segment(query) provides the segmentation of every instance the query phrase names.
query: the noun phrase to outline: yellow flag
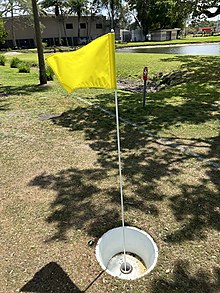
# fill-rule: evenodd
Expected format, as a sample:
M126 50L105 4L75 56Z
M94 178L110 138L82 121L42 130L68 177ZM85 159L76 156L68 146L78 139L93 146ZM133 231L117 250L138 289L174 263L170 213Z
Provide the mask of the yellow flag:
M115 59L115 42L114 33L109 33L98 38L93 41L87 45L78 50L73 52L63 53L59 53L48 56L46 59L47 62L53 70L62 86L70 93L77 88L103 88L116 89Z

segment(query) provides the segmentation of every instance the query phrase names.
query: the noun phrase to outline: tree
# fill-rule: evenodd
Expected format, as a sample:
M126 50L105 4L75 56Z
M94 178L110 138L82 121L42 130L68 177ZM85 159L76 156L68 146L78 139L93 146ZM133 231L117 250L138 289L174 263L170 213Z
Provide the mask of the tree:
M1 14L0 15L0 44L3 44L5 40L5 39L7 36L7 32L5 30L4 25Z
M24 13L30 15L32 11L31 8L31 4L30 0L4 0L0 1L0 7L3 16L7 16L10 15L11 19L11 31L12 35L13 47L16 47L16 39L14 27L14 15Z
M41 37L40 23L39 20L38 9L36 0L32 0L32 7L33 11L34 23L36 39L38 56L39 70L39 75L40 83L41 85L46 84L47 84L47 80L45 66L43 50L43 47Z
M60 22L62 22L64 32L66 40L67 45L68 45L68 41L67 37L66 30L64 22L64 14L63 9L66 5L67 1L55 0L44 0L42 1L41 2L41 8L43 9L53 9L57 20L57 27L58 33L59 45L62 45L62 38L60 28ZM44 14L47 14L45 10L43 10Z
M83 13L84 14L86 15L87 27L87 40L89 40L90 35L92 27L92 21L97 14L101 14L101 8L100 3L96 2L96 0L87 0L86 4L86 8ZM90 22L89 20L90 17Z
M109 19L110 19L111 27L111 29L114 29L114 31L119 20L119 17L122 4L122 0L96 0L93 2L98 3L99 3L100 6L107 11Z
M165 25L167 17L168 9L168 1L164 1L156 0L158 1L150 0L129 0L129 5L131 9L132 10L136 11L136 17L138 21L141 25L143 32L143 33L146 37L150 29L153 29L161 27Z
M79 44L80 36L80 19L82 15L86 10L87 4L87 0L69 0L68 4L70 8L69 12L71 13L75 13L77 15L78 29L77 38L78 36L78 42Z
M129 5L132 10L136 11L137 22L140 23L143 30L143 34L146 36L149 32L149 30L155 29L170 28L178 27L183 28L185 21L189 15L192 11L192 6L188 4L190 0L132 0L128 0Z
M191 2L192 8L192 13L193 17L200 17L204 15L209 18L215 17L216 16L220 14L220 1L218 0L212 0L206 1L208 0L194 0ZM189 4L190 6L190 2L189 0Z
M132 24L133 17L130 11L129 6L125 3L121 3L123 4L119 7L117 19L117 24L118 24L120 28L127 29L129 29L131 22Z
M15 1L11 0L7 1L9 2L3 2L2 5L3 9L4 7L3 13L7 15L7 13L10 13L11 21L11 29L12 37L13 47L16 47L16 40L14 26L14 11L17 7L17 3Z

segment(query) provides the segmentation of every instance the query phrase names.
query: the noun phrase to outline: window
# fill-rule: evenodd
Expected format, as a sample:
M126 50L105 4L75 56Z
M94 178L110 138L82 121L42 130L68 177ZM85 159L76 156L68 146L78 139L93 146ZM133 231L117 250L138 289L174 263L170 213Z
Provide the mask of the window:
M97 23L96 25L96 29L102 29L102 24L101 23Z
M86 23L80 23L80 29L86 29Z
M73 29L73 24L71 23L66 23L66 29Z

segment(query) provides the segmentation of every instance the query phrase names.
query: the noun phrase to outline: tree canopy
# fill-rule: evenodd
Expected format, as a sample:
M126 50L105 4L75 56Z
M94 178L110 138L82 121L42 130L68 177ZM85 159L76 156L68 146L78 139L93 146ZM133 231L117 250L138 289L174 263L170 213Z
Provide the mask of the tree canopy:
M143 30L145 36L151 29L166 28L174 28L176 27L183 28L186 20L190 17L194 19L204 17L208 17L210 18L220 14L220 1L216 0L157 0L127 0L130 8L136 14L136 18L139 24L140 23Z
M220 1L218 0L196 0L192 1L192 11L193 17L197 17L205 15L206 17L211 18L216 16L220 14ZM190 1L189 2L190 4Z
M44 12L53 12L56 16L61 18L68 14L77 14L79 23L81 15L88 15L92 16L101 12L100 8L104 8L107 12L112 28L119 26L125 28L128 24L129 18L128 13L132 14L139 25L142 28L144 35L148 35L149 30L163 28L184 28L185 22L189 17L193 19L208 18L214 17L220 14L220 0L138 0L58 0L36 0L36 1ZM26 12L30 12L30 8L31 0L0 0L0 8L3 14L3 15L12 14L12 10L18 13ZM78 29L78 38L81 32Z
M182 28L186 19L191 12L191 8L188 4L187 0L146 0L128 0L129 5L132 10L136 11L137 18L142 27L144 35L145 35L152 29L167 28L171 28L178 27Z

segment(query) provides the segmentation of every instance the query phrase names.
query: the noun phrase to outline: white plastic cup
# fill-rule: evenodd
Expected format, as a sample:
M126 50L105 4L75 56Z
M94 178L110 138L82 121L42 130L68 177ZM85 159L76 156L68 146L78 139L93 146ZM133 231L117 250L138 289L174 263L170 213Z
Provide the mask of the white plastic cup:
M125 249L126 253L130 253L136 255L141 259L144 264L146 268L145 272L140 274L135 272L126 275L114 270L109 269L108 265L111 259L116 255L123 253L124 249L123 244L123 227L118 227L110 230L105 233L98 241L96 248L96 257L102 269L114 277L118 277L124 279L136 279L144 276L148 274L152 271L156 264L158 256L158 249L156 244L150 235L143 231L134 227L124 226L125 232Z

